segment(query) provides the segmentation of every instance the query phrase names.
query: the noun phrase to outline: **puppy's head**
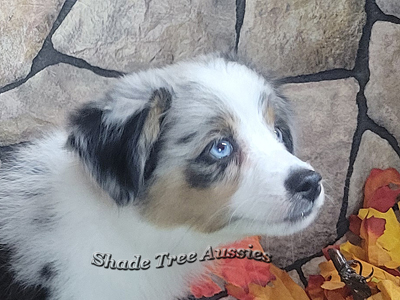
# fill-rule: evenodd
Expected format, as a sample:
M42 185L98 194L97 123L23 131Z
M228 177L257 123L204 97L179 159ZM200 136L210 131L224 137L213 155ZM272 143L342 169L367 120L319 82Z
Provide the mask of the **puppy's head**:
M291 113L286 100L279 96L264 79L243 65L215 57L206 57L197 61L181 63L162 69L152 70L127 76L103 100L90 103L72 115L68 146L79 154L82 161L101 187L120 205L134 204L147 220L158 226L189 226L198 231L209 232L220 230L246 234L287 234L302 229L311 223L323 201L323 192L320 175L313 171L312 167L294 156L294 143L292 134Z

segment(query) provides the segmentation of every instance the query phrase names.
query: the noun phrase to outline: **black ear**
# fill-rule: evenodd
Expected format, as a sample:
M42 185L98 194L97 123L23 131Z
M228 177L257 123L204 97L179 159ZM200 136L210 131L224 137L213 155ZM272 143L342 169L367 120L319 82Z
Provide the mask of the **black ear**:
M124 205L133 200L138 194L143 186L145 167L150 153L160 134L162 119L171 102L171 95L166 89L162 88L155 91L147 103L140 109L124 120L110 118L111 111L102 107L96 101L87 104L70 116L70 132L67 143L67 147L78 153L81 160L100 186L120 205ZM116 101L113 106L119 105Z

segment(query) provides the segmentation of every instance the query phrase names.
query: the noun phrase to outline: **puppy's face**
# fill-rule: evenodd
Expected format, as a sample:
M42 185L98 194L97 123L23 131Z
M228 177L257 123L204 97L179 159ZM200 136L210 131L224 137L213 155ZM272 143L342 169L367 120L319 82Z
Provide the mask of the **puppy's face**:
M132 202L149 222L162 227L187 226L202 232L212 232L223 229L236 234L288 234L306 227L315 217L323 201L323 192L320 175L312 170L310 166L293 155L294 146L291 130L291 117L287 102L276 94L270 85L254 72L239 64L218 59L211 59L132 75L124 79L114 92L105 100L91 104L77 112L71 119L71 132L68 144L78 153L89 170L102 187L121 205Z

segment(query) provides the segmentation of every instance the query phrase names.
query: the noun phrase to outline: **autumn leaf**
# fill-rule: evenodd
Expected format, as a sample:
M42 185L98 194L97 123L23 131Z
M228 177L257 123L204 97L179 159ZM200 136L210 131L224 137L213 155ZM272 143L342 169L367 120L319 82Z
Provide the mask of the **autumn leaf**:
M211 278L204 276L202 276L202 278L193 284L191 286L191 293L197 298L206 297L210 297L222 291L222 290L215 282L211 280Z
M392 208L397 201L397 198L400 193L400 189L393 190L388 186L383 186L375 191L371 199L368 204L370 208L373 208L381 212L385 212Z
M381 292L384 300L385 299L400 299L400 287L390 280L383 280L379 282L378 281L377 287Z
M347 288L343 287L343 288L332 290L325 290L325 296L327 300L340 300L353 299L353 297L351 295L351 293Z
M275 275L276 279L271 281L268 285L264 286L253 284L254 283L249 284L249 294L254 296L254 300L271 300L275 299L296 300L309 300L309 299L305 291L291 279L291 277L284 271L271 264L270 271Z
M371 208L360 209L358 216L362 219L363 225L360 230L360 235L365 241L364 249L368 257L368 261L378 266L383 266L394 269L400 266L400 225L392 208L384 213ZM384 226L381 225L385 222Z
M330 256L328 252L329 249L335 249L339 250L340 249L340 245L330 245L322 249L322 252L326 260L330 260Z
M400 225L392 207L397 201L400 191L400 174L394 169L382 170L374 169L367 180L365 188L364 208L359 210L358 216L349 216L349 230L360 237L361 243L354 245L349 242L340 245L340 250L347 260L358 260L363 267L362 276L366 277L373 272L372 276L367 283L371 289L372 295L368 300L394 300L400 299ZM341 280L332 262L328 261L320 264L320 275L309 277L309 286L305 289L312 300L353 300L350 291ZM325 256L329 260L328 249L337 246L330 246L322 250ZM360 273L360 268L357 264L354 269L356 273Z
M355 234L358 235L360 235L360 230L362 221L358 216L354 215L350 215L349 218L349 230Z
M374 193L380 188L384 186L388 186L390 183L400 186L400 174L397 170L393 168L388 169L384 170L377 169L373 169L367 179L364 190L364 208L373 207L371 203Z
M218 267L213 273L220 277L230 284L241 287L247 291L249 283L255 283L264 286L276 277L270 272L270 264L262 261L246 258L232 258L222 259L219 263ZM259 242L259 236L250 237L219 248L231 249L229 248L238 249L250 249L249 245L252 245L251 250L264 252Z
M327 252L329 248L339 248L347 260L358 260L363 267L362 276L366 277L373 272L372 276L367 283L371 289L372 295L368 300L389 300L400 299L400 225L392 207L396 203L400 193L400 174L394 169L380 170L375 168L368 177L365 188L364 208L359 210L358 215L349 216L350 231L359 236L356 246L348 242L339 246L335 245L326 247L322 251L328 261L320 264L320 275L310 275L305 291L293 281L287 273L270 263L243 258L216 260L213 267L208 270L223 280L228 294L240 300L273 300L277 299L294 300L354 300L350 290L341 279ZM220 291L220 287L209 279L192 288L192 292L197 296L209 296ZM243 240L224 246L224 248L247 249L263 251L259 241L259 237L250 237ZM357 264L354 268L356 273L360 273L360 268Z
M208 270L215 275L221 278L226 284L225 286L229 294L241 300L253 300L253 296L249 295L249 284L256 284L264 287L270 281L275 279L275 277L270 271L271 263L245 258L223 258L215 260L213 264L208 266ZM259 241L261 237L255 236L213 249L217 251L221 250L221 253L227 252L222 249L245 249L253 251L259 251L264 252L262 247ZM211 278L205 282L196 282L192 288L196 293L195 297L202 296L208 296L213 290L217 290L216 286L210 284Z
M253 295L249 295L248 287L246 287L246 290L243 288L239 286L234 285L230 283L227 283L225 286L227 293L237 299L244 300L253 300L254 298L254 296Z
M325 278L323 276L319 275L310 275L308 279L308 284L305 290L310 298L312 300L324 300L325 296L324 291L321 287L321 285L325 282Z
M332 261L331 260L329 261L323 262L319 264L319 267L321 271L320 274L324 277L325 281L321 286L323 289L332 290L339 289L345 286L346 285L342 282L340 277Z

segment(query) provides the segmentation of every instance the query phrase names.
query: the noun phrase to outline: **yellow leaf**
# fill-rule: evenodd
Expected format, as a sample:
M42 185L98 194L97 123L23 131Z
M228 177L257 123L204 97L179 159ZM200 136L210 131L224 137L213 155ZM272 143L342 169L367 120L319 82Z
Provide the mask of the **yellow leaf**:
M344 282L330 281L326 281L320 286L324 289L329 290L334 290L339 289L345 286L345 284Z
M272 280L270 284L264 287L253 283L249 283L249 294L253 296L255 300L273 300L277 299L294 300L309 300L308 296L302 288L294 282L288 274L284 271L271 264L270 271L276 276L276 280Z
M276 278L280 280L283 286L285 286L293 297L294 299L299 300L310 300L305 292L299 285L294 282L287 272L284 271L275 266L276 265L271 264L271 268L270 269L272 273L276 276ZM274 298L277 299L279 298Z
M377 293L377 294L370 296L372 297L367 298L367 300L385 300L383 297L382 293Z
M400 299L400 287L393 282L389 280L381 280L377 285L378 288L381 292L384 300L395 300Z
M385 220L385 229L382 235L377 238L371 234L360 229L360 232L367 243L363 248L367 253L368 261L377 266L385 266L394 269L400 266L400 225L392 208L384 213L371 208L366 209L360 209L358 216L363 220L373 217ZM357 250L353 248L350 250ZM355 254L357 253L351 252Z
M341 283L341 279L332 261L331 260L329 261L323 262L319 264L319 267L321 271L320 273L325 279L330 281L325 281L325 283L330 282ZM327 286L331 287L326 289L331 289L332 285L330 284ZM339 285L337 285L338 286L337 288L339 288L343 287L343 285L339 286ZM333 289L337 289L335 288L333 288Z

